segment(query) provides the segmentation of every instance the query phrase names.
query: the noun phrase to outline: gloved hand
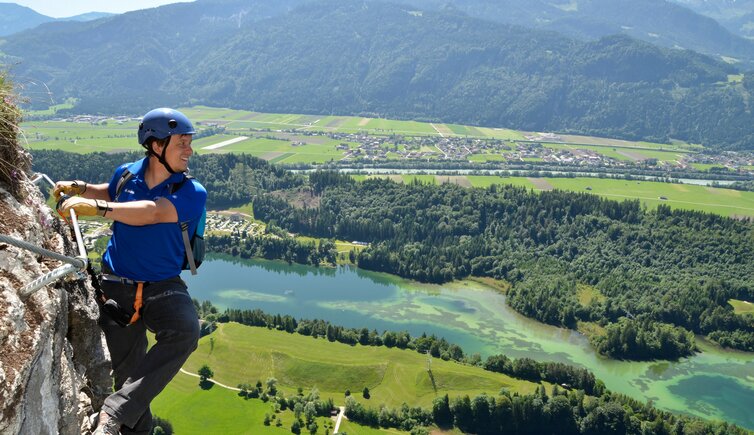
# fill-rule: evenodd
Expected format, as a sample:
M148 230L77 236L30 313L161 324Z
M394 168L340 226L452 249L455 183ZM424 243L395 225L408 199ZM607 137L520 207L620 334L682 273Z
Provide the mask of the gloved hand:
M87 183L83 181L79 180L73 181L63 181L57 182L54 188L53 193L56 201L59 201L61 194L64 194L70 196L83 194L87 188Z
M94 216L98 215L104 217L108 211L112 211L107 202L103 200L97 200L78 197L63 197L63 201L60 201L57 206L58 213L64 216L68 216L71 209L75 210L77 215L82 216Z

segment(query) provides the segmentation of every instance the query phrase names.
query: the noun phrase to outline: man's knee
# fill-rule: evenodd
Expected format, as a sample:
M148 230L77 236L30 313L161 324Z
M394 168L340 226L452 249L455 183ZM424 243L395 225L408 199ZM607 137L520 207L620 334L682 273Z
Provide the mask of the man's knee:
M197 348L200 330L198 319L183 319L177 321L167 329L161 331L157 331L155 337L158 344L170 344L177 345L186 350L189 354Z

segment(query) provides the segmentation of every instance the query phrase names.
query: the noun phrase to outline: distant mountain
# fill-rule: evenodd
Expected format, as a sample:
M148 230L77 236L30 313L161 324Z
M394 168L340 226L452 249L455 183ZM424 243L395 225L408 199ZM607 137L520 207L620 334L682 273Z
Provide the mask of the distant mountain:
M102 12L90 12L81 14L69 17L57 19L57 21L80 21L84 22L112 16L117 14Z
M754 12L754 0L670 0L673 2L687 7L699 13L713 18L717 20L727 20L745 15Z
M623 34L665 47L690 49L711 55L737 59L754 66L754 42L736 35L710 17L704 16L684 6L666 0L399 0L403 3L414 5L421 8L453 8L475 17L528 27L555 31L582 39L594 39L615 34Z
M749 39L754 39L754 0L671 0L674 2L688 7L699 13L715 19L732 32Z
M44 23L59 21L89 21L114 15L114 14L99 12L92 12L65 18L58 19L40 14L30 8L11 3L0 3L0 36L4 36L32 28Z
M664 141L674 138L725 148L754 148L754 117L748 107L754 85L752 78L728 82L728 75L738 72L734 67L690 51L664 49L620 35L587 42L568 39L559 34L471 18L455 10L423 11L403 5L358 1L320 1L314 2L286 1L201 1L139 11L87 23L53 23L5 38L0 47L5 55L2 61L16 64L13 73L45 82L58 97L73 96L81 98L79 111L139 114L156 105L203 104L272 112L363 114L545 131L575 132L626 138ZM165 21L175 30L167 33Z
M24 30L38 26L40 24L54 20L54 18L40 14L29 8L12 3L0 3L0 36L9 35Z

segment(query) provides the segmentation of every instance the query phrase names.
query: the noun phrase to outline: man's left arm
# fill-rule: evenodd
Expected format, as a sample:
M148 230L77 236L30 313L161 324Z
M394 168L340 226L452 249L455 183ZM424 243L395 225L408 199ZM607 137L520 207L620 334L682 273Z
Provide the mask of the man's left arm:
M140 226L161 223L173 223L178 222L178 214L172 202L164 198L158 198L154 201L146 200L123 202L110 202L100 199L93 199L78 197L71 197L61 204L59 210L61 214L67 215L72 208L79 216L100 216L133 226Z

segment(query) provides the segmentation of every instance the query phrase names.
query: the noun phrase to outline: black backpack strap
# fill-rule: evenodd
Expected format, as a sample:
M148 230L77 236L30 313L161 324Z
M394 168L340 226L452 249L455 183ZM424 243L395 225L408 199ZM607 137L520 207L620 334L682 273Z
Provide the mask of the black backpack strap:
M197 267L195 262L192 248L190 238L188 234L188 224L189 223L185 222L180 224L186 255L186 258L191 271L192 276L197 274Z
M116 202L118 202L118 198L120 194L125 186L126 182L132 178L133 174L126 167L121 175L121 176L116 185L116 191L115 198L112 199Z
M188 222L179 223L181 230L187 259L192 275L197 275L197 267L194 260L193 251L191 245L191 238L188 233ZM177 191L189 180L195 178L190 175L184 173L185 177L180 182L170 186L170 193L173 194Z
M184 173L185 177L181 181L170 186L170 194L174 194L177 191L185 184L187 180L194 179L194 177L188 174Z

